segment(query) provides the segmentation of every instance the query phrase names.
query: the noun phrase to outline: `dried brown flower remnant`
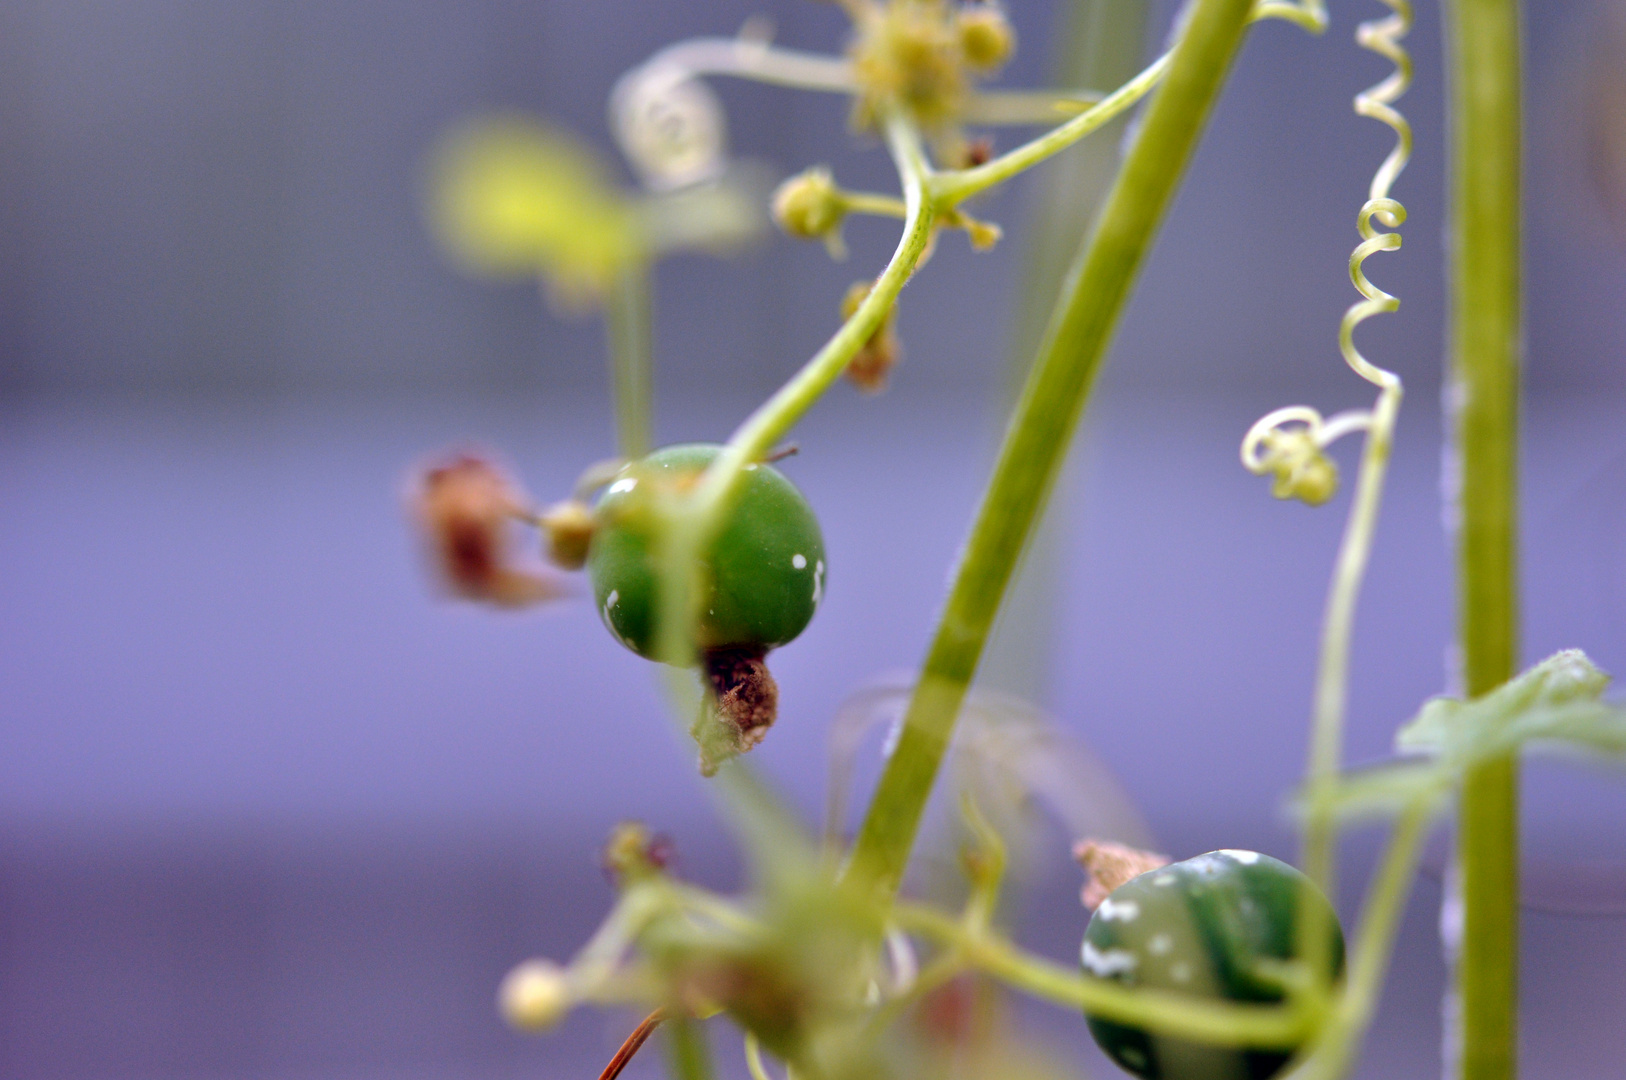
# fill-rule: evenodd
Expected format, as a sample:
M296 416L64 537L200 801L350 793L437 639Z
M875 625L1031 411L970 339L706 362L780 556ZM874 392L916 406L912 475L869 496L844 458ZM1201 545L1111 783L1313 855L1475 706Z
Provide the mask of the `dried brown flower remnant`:
M535 568L522 567L515 563L509 531L513 520L527 516L525 499L515 485L489 460L466 452L424 472L411 496L412 508L423 532L431 557L449 588L460 597L508 607L523 607L559 596L566 592L561 583Z
M1171 860L1168 856L1140 850L1116 843L1086 838L1078 842L1073 849L1073 856L1085 869L1089 878L1081 893L1082 904L1092 912L1117 888L1134 877L1169 864Z
M879 326L849 362L845 375L862 391L869 394L879 393L886 388L890 371L898 362L901 356L901 346L894 327L896 307L888 309ZM872 289L872 282L859 281L851 286L842 301L841 315L844 320L852 317Z
M612 883L621 887L665 872L673 859L673 846L669 837L653 833L641 822L625 821L618 824L612 832L602 855L602 867Z
M693 732L701 749L700 769L704 775L712 775L723 761L750 750L760 743L777 717L778 688L765 662L766 651L759 648L709 650L704 656L704 666L715 706L703 713Z

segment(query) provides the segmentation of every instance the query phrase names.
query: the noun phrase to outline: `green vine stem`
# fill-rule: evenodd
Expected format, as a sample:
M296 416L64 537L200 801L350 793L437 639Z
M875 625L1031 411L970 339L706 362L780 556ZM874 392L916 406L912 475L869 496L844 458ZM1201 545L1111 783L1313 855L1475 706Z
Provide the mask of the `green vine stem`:
M1039 999L1122 1023L1139 1025L1162 1034L1232 1046L1293 1046L1318 1026L1318 1012L1293 1005L1243 1004L1198 998L1192 995L1140 987L1130 988L1111 981L1084 977L1078 970L1025 953L1009 941L927 906L901 903L893 908L897 926L949 945L965 963Z
M903 728L860 829L848 869L890 894L899 887L914 837L962 703L1006 587L1075 428L1119 314L1242 39L1249 14L1249 0L1198 0L1168 69L1165 83L1150 103L1139 134L1112 189L1089 244L1082 251L1012 419L906 716Z
M1520 242L1520 12L1516 0L1446 0L1444 7L1450 49L1450 351L1447 405L1451 427L1458 569L1458 629L1464 691L1469 698L1484 694L1515 674L1517 650L1516 527L1516 469L1521 327ZM1456 1040L1458 1076L1475 1080L1511 1080L1516 1067L1518 900L1518 810L1516 761L1510 756L1477 767L1466 777L1461 790L1458 837L1462 934L1454 975L1461 1021Z
M634 260L621 270L607 299L606 317L615 418L617 453L626 459L637 459L649 451L651 444L652 365L651 340L650 266L642 260Z

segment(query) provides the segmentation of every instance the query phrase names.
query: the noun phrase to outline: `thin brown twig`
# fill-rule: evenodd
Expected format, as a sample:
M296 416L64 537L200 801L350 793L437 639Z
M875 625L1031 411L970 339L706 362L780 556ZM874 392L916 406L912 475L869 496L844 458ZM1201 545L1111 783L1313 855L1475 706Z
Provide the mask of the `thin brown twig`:
M599 1080L615 1080L666 1016L664 1008L657 1008L645 1018L627 1038L607 1065L601 1074Z

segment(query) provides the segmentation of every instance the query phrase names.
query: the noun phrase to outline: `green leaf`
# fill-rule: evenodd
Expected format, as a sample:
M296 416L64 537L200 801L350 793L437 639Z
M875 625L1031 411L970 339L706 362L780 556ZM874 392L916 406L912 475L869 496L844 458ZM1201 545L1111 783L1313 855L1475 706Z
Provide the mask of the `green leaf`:
M1447 698L1432 698L1396 736L1396 748L1403 753L1425 753L1434 756L1454 772L1518 749L1530 741L1563 742L1612 753L1626 752L1626 712L1598 701L1610 680L1579 650L1563 650L1482 697L1469 701Z

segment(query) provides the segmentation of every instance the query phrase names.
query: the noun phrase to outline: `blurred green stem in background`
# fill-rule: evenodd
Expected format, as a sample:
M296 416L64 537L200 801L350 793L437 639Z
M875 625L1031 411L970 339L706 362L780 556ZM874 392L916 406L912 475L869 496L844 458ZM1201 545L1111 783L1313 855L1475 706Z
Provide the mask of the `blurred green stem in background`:
M629 459L637 459L648 453L651 447L652 371L650 265L641 259L633 259L622 267L606 300L606 324L609 341L610 373L614 402L617 455Z
M1004 418L1014 405L1040 345L1068 269L1078 253L1118 167L1127 116L1057 156L1034 176L1033 213L1026 230L1026 264L1021 274L1005 378L997 388L997 413ZM980 686L1042 702L1049 690L1057 619L1055 582L1062 568L1068 484L1063 479L1044 509L988 641L977 677ZM1113 87L1127 82L1140 68L1147 28L1146 0L1064 0L1057 12L1058 30L1051 74L1054 86Z

